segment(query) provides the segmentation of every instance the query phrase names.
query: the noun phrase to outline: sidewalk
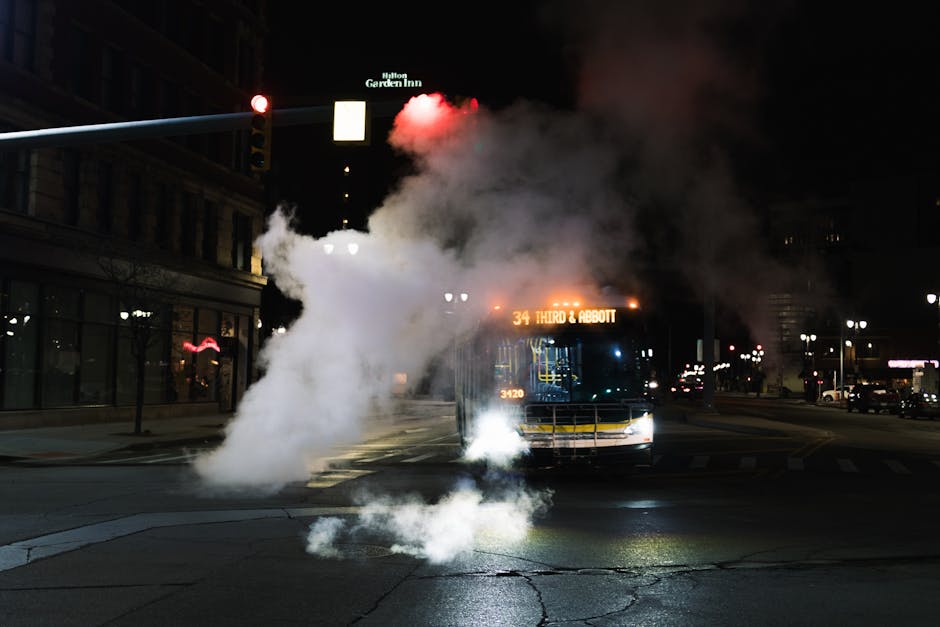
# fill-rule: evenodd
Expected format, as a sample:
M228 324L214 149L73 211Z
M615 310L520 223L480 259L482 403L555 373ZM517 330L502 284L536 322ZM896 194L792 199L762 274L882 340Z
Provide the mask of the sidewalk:
M132 421L23 429L0 430L0 462L13 459L55 462L73 461L119 450L149 450L158 446L193 445L222 441L226 424L234 418L234 412L174 418L145 419L142 426L144 433L135 436ZM453 403L421 399L400 401L390 412L368 416L363 427L362 438L371 439L409 426L409 422L436 418L451 420L454 414Z
M232 414L211 414L177 418L164 418L143 421L143 433L139 435L133 434L133 421L114 422L0 431L0 459L11 458L51 461L70 461L123 449L147 450L159 445L195 443L221 441L225 424L232 418Z

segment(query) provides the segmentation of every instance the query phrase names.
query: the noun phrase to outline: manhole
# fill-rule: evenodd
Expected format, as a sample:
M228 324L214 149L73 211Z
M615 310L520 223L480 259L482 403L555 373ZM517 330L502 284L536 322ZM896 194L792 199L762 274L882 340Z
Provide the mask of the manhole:
M381 546L364 544L336 544L335 547L342 558L358 559L384 557L394 554L389 548Z

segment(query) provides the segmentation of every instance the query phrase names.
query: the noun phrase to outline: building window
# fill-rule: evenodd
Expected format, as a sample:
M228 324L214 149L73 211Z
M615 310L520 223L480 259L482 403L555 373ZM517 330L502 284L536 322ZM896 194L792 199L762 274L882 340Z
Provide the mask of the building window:
M158 247L164 249L169 248L169 224L174 202L173 192L166 183L160 183L157 187L157 191L156 195L157 199L155 210L155 242Z
M245 91L253 92L255 87L255 58L254 47L246 40L242 39L239 48L239 63L238 86Z
M239 270L247 271L251 270L252 235L251 230L251 220L249 216L238 212L233 212L232 247L232 267Z
M97 228L100 233L110 233L112 229L113 180L113 167L111 163L106 161L100 161L98 167L97 194Z
M0 208L9 210L24 214L28 212L29 196L30 150L11 152L0 152Z
M183 254L191 257L196 255L195 245L196 241L197 203L197 198L195 194L188 192L183 192L183 199L180 217L180 233L181 251Z
M210 16L206 33L207 64L219 73L224 73L225 69L225 32L223 24L221 20Z
M176 304L173 308L173 317L171 343L170 383L171 387L169 401L186 402L190 400L193 371L194 352L186 348L188 344L192 344L194 340L194 308L187 306Z
M79 391L78 402L82 404L113 404L114 389L113 382L114 332L117 315L111 298L105 294L86 291L83 295L83 318L81 327L80 346Z
M80 351L79 334L80 308L79 304L80 292L75 288L56 286L43 286L42 378L42 407L68 406L75 403L79 381Z
M81 153L77 150L68 149L63 152L63 211L66 224L74 226L79 224L80 214L81 168Z
M0 52L5 60L27 70L33 71L36 24L36 0L0 0Z
M36 382L38 371L38 362L39 288L38 284L12 280L1 294L0 307L2 311L3 333L0 337L0 367L2 367L2 408L7 409L23 409L34 408L36 404Z
M191 395L192 400L214 401L218 400L218 380L219 352L208 343L209 339L215 340L218 346L219 332L219 312L210 309L200 308L198 314L196 340L196 346L202 345L204 341L208 347L203 350L194 353L194 374Z
M172 83L164 79L160 80L160 90L158 112L160 116L168 118L176 117L179 108L179 104L177 94L177 90Z
M141 234L141 230L142 216L144 208L143 187L140 173L130 172L127 178L127 211L128 237L132 240L139 241Z
M104 46L102 50L101 79L101 103L104 108L116 113L121 113L124 108L124 58L121 52L109 46Z
M218 208L217 204L211 201L206 201L203 210L202 241L202 255L205 260L214 263L218 263L218 256L217 252L218 244L217 238L218 228Z
M71 78L71 86L73 93L91 102L94 96L95 74L96 65L93 61L93 43L90 35L85 31L79 28L74 28L72 35L73 39L72 44L73 49L71 56L72 67Z

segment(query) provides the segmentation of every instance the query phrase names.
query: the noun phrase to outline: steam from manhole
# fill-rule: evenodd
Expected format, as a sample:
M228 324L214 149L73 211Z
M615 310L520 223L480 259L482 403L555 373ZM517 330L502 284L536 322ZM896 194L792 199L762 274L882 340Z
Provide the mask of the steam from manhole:
M358 559L376 558L389 556L395 554L389 548L377 545L357 544L335 544L336 553L335 557L339 558Z

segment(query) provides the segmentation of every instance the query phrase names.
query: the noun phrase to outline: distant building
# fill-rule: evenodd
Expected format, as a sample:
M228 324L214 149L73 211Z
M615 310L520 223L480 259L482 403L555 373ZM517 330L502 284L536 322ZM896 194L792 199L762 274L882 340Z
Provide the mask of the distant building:
M891 362L940 358L940 307L926 303L926 294L940 292L936 269L940 258L940 181L934 174L913 172L906 174L871 173L866 179L831 184L837 190L808 199L778 204L767 211L768 230L774 254L801 280L791 291L771 295L771 305L777 317L777 337L766 340L779 355L779 368L768 379L779 381L792 392L801 392L802 376L816 371L824 389L833 388L841 374L847 383L869 380L909 387L913 370L890 367ZM866 320L865 329L847 328L846 320ZM817 334L817 340L808 344L800 339L801 334Z
M232 410L255 375L261 293L266 281L254 239L261 232L265 212L263 184L248 168L245 131L118 143L88 144L0 153L0 428L132 419L136 388L131 347L128 303L121 302L121 290L99 261L106 256L124 265L156 268L159 278L148 286L158 291L163 322L157 339L147 350L144 419ZM0 131L245 111L261 77L265 19L264 0L194 1L164 0L12 0L0 2Z

